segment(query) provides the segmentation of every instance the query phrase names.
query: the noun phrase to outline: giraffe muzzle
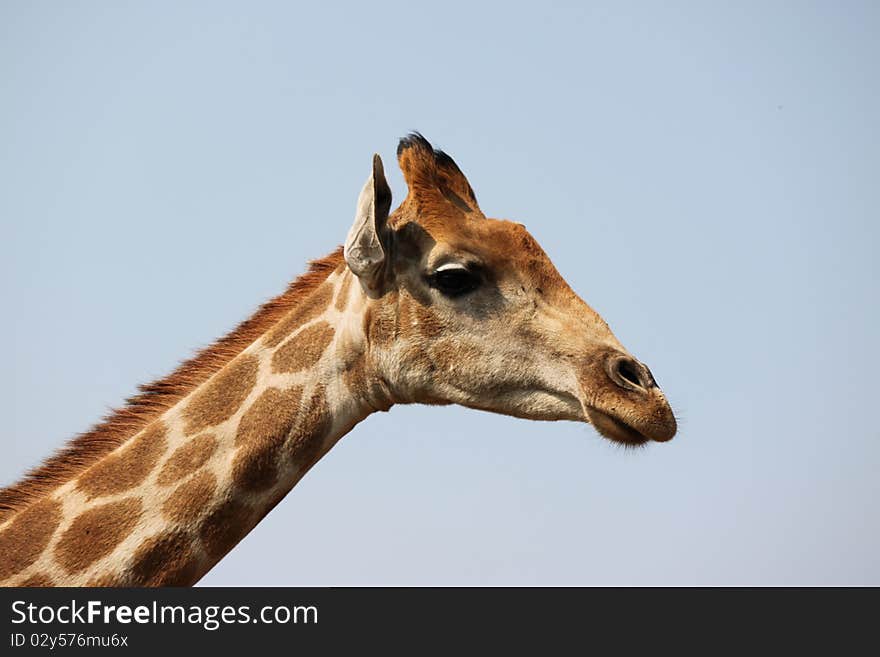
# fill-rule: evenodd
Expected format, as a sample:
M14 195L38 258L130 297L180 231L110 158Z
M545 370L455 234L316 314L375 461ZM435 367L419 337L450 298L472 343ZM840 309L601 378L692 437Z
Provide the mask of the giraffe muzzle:
M672 439L677 431L677 423L670 407L648 367L625 353L614 351L605 356L600 369L605 371L602 375L594 368L594 374L599 380L593 400L586 410L589 420L602 435L616 442L631 445L640 445L650 442L666 442Z

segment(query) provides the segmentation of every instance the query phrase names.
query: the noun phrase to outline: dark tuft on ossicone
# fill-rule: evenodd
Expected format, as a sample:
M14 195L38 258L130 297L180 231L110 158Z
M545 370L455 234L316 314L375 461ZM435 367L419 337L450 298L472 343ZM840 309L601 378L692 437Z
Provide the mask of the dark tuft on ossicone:
M434 148L431 144L422 134L417 131L412 131L400 140L397 149L397 156L400 157L403 152L411 148L415 148L424 152L432 157L437 168L448 172L464 181L466 188L467 195L474 205L478 205L474 192L463 173L451 156L439 149Z

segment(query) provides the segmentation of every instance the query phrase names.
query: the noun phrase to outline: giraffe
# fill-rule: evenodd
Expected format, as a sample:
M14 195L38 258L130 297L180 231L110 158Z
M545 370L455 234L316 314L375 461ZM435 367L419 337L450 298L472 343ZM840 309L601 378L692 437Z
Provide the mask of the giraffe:
M355 219L343 247L311 264L307 272L233 331L183 364L165 379L146 385L122 407L0 494L0 584L8 586L180 586L193 584L230 551L337 441L368 415L402 403L453 404L535 420L570 420L589 423L610 440L630 446L669 441L677 431L675 417L647 367L628 354L601 317L575 294L522 224L485 217L469 183L454 161L416 132L399 141L397 156L409 193L394 213L381 158L374 154L371 173L358 198Z

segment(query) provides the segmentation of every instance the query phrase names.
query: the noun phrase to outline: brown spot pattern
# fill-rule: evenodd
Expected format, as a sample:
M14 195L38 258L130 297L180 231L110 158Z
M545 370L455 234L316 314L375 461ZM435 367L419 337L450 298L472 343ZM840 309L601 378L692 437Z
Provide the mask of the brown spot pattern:
M251 529L253 516L251 508L237 501L229 501L212 512L203 522L200 529L200 536L206 553L215 559L219 559L235 546L247 533Z
M401 335L407 336L413 332L413 326L416 322L412 309L414 305L411 297L407 294L400 294L397 310L398 314L398 322L399 330Z
M19 481L0 490L0 523L4 523L36 501L49 495L55 488L76 478L97 461L125 443L168 410L175 406L235 358L313 294L332 272L343 272L346 267L341 246L327 257L311 262L307 272L292 282L283 293L266 302L252 315L232 331L185 362L167 376L140 387L140 392L90 430L80 435Z
M321 315L327 308L332 300L333 292L333 286L326 281L311 294L303 301L301 305L289 313L268 332L265 338L265 344L269 347L275 347L285 338L301 326Z
M481 362L482 355L479 349L474 345L452 338L437 341L430 349L431 360L438 370L449 373L454 371L459 372L465 372L472 368L473 364Z
M383 297L381 301L372 305L364 314L364 330L372 344L386 346L393 342L398 332L398 318L397 307L398 295L395 291Z
M14 517L9 526L0 533L0 581L8 578L34 563L43 551L61 520L61 503L50 499L46 499L24 509Z
M141 502L135 498L128 498L123 500L102 505L89 510L77 517L63 535L55 548L55 557L59 564L70 574L79 572L112 552L136 527L142 512Z
M124 586L128 584L127 580L123 577L119 575L109 574L101 575L90 580L85 586L93 588L110 587L117 587Z
M29 577L17 585L22 587L37 588L43 588L56 586L54 581L48 574L34 574Z
M277 446L262 445L254 449L242 450L237 456L233 465L233 476L236 483L241 489L249 491L263 491L273 486L278 478L278 468L277 463L279 450Z
M179 486L165 502L162 507L163 513L169 520L183 524L192 523L202 516L213 498L217 487L216 478L211 472L202 472Z
M272 486L277 479L278 455L301 409L302 387L294 387L284 391L277 388L270 388L260 396L242 417L234 443L240 448L233 464L233 478L237 485L245 490L254 491L264 490Z
M366 368L366 358L365 354L362 350L348 365L342 374L343 382L354 399L361 399L365 397L367 393Z
M178 448L167 461L160 472L158 478L158 483L164 487L176 482L200 468L217 449L217 441L213 434L205 433L193 438Z
M186 533L177 531L161 534L152 538L139 548L134 556L130 574L132 585L149 587L168 586L189 586L198 579L198 560L192 549L192 541Z
M408 370L421 376L427 373L430 375L436 371L436 366L421 345L414 345L405 350L402 355L402 359L406 364Z
M415 303L415 313L417 320L417 325L416 329L421 336L432 339L439 337L443 333L445 328L444 324L437 314L421 304Z
M249 354L238 357L216 375L200 390L193 397L184 410L185 434L190 435L206 428L214 426L230 418L239 408L256 384L259 362L255 355Z
M331 420L324 387L317 387L311 397L307 410L291 438L289 452L293 466L299 470L309 469L321 456L325 437L331 426Z
M167 447L166 430L165 424L158 420L150 425L130 444L104 458L84 473L77 482L77 487L90 498L114 494L128 490L142 483L153 469Z
M343 275L341 284L337 294L335 305L336 309L340 312L342 312L347 308L351 283L354 278L354 275L350 273L345 273Z
M321 321L304 329L294 337L285 343L273 354L272 361L273 370L277 372L292 373L300 371L315 365L321 357L332 339L334 334L334 329L326 322Z

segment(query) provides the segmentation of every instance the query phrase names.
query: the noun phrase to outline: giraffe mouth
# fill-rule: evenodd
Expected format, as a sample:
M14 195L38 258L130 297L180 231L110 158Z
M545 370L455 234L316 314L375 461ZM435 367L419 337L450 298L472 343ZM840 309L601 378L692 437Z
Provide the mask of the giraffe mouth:
M591 423L601 435L615 442L630 446L641 446L651 441L652 439L621 419L592 407L587 407L587 414Z

